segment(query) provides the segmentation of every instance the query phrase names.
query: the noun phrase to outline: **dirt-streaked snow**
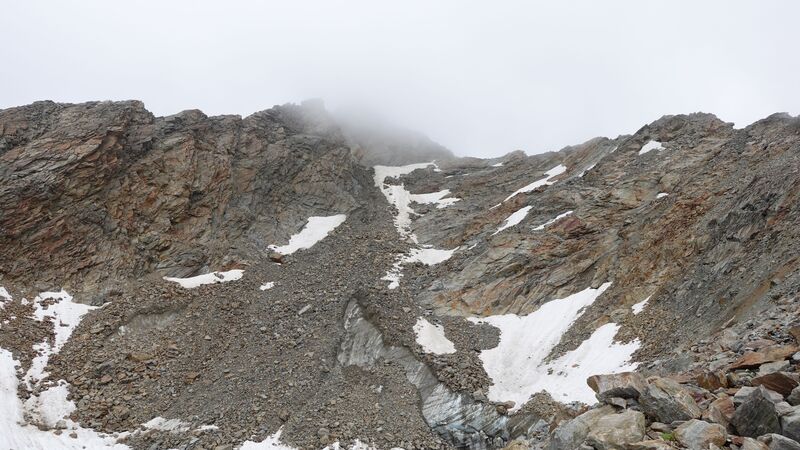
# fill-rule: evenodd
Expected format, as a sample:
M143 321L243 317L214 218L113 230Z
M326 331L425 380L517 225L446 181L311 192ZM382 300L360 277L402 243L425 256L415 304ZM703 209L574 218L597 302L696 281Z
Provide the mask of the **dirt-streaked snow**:
M559 163L559 165L547 171L546 174L547 176L521 188L514 192L506 198L503 202L507 201L517 195L517 194L529 192L536 189L541 186L548 185L555 183L552 179L566 171L567 167Z
M649 152L653 150L659 151L664 149L661 142L653 140L647 142L640 150L637 154L642 155Z
M419 317L413 328L416 335L416 342L422 347L425 352L440 355L454 353L456 350L454 344L445 336L445 332L442 325L436 325L432 324L423 317Z
M163 277L164 280L178 283L184 288L190 289L198 287L202 285L220 283L242 279L243 274L243 270L239 269L233 269L233 270L218 272L213 272L192 277L185 278Z
M269 245L270 249L284 255L289 255L299 250L311 248L315 244L325 238L331 232L345 221L347 216L343 214L329 216L313 216L309 218L307 223L300 232L290 237L289 244L281 246Z
M570 215L574 212L572 211L567 211L567 212L560 214L554 218L548 221L543 224L532 229L535 231L539 231L543 230L550 225L554 224L555 223L561 219Z
M516 225L520 223L527 215L532 207L530 206L526 206L516 211L506 218L504 222L492 235L495 235L506 229Z
M515 401L515 409L520 407L536 392L547 391L556 400L563 402L578 401L589 404L596 403L594 393L585 382L587 377L594 374L619 372L634 369L637 364L628 362L632 354L640 346L638 341L625 344L614 343L614 337L619 327L612 323L601 326L577 348L552 361L545 361L553 349L581 315L612 283L606 283L596 289L589 288L561 299L553 300L544 304L537 310L525 316L510 314L468 319L476 323L487 323L500 329L500 341L497 347L481 352L480 357L487 373L494 382L486 394L491 401Z

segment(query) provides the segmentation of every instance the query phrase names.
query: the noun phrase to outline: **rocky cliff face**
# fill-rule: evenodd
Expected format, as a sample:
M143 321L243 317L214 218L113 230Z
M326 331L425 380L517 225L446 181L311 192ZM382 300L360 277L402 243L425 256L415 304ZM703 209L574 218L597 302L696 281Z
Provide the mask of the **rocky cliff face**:
M360 129L329 116L317 103L281 106L246 117L208 117L197 110L156 118L138 102L63 104L44 102L0 111L0 367L15 375L1 387L21 395L0 398L15 408L6 423L9 448L35 441L42 449L84 445L89 438L137 448L210 448L283 442L302 449L358 443L379 448L674 448L742 447L795 439L796 406L800 273L800 119L777 114L739 130L709 114L666 116L630 135L596 139L555 152L528 156L518 151L497 159L455 158L445 149L419 136ZM54 413L45 400L54 397L64 406Z

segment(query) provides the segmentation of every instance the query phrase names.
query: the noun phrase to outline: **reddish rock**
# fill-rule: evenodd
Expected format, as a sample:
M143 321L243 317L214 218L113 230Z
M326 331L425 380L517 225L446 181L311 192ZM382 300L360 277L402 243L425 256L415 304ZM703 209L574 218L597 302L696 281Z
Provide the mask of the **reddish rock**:
M761 385L771 390L779 393L785 397L789 395L795 387L797 387L799 383L788 375L782 372L775 372L772 373L756 377L751 380L751 384L755 386Z
M730 370L743 369L749 369L756 368L767 362L777 361L786 359L798 351L798 346L794 345L787 345L768 348L755 352L747 352L730 366Z

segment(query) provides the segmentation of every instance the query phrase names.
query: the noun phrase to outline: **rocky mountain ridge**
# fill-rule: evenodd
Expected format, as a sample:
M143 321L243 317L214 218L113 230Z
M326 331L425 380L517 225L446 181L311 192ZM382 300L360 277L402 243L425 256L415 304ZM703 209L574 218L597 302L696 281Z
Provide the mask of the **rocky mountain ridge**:
M139 102L107 102L70 105L41 102L0 111L0 300L0 354L16 364L13 386L25 400L18 409L26 425L2 424L15 433L38 425L43 440L72 434L78 446L86 429L131 448L316 448L358 445L386 448L790 448L796 412L800 271L800 118L777 114L739 130L709 114L666 116L629 135L595 139L554 152L527 156L519 151L497 159L457 158L425 140L345 130L317 104L285 105L248 116L207 117L197 110L156 118ZM40 399L64 390L68 424L52 418ZM57 315L60 307L86 304L98 306L70 319ZM400 159L391 152L405 146L417 149ZM341 216L330 229L311 226Z

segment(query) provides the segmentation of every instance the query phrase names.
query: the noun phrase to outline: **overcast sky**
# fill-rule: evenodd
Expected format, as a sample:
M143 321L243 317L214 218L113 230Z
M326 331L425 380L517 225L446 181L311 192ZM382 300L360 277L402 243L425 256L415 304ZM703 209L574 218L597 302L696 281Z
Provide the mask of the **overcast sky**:
M600 135L613 136L632 132L663 115L699 111L712 112L725 120L744 125L777 111L800 112L800 1L642 1L385 1L107 1L4 1L0 23L0 108L46 99L68 102L111 99L140 99L158 116L196 107L208 114L247 114L279 104L322 97L330 109L363 107L400 126L417 129L461 155L496 156L519 148L530 154L561 148Z

